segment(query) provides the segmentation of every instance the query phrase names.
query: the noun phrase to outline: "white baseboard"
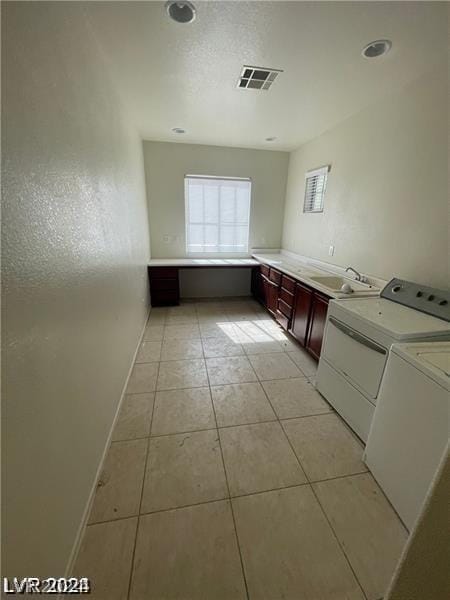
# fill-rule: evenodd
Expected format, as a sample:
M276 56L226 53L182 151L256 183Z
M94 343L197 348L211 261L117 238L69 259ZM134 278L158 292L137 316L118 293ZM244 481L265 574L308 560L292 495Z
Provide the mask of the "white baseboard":
M66 570L65 577L70 577L72 573L87 524L95 494L98 480L103 468L106 456L110 446L114 429L123 401L128 383L134 363L142 341L147 323L149 314L151 307L149 307L143 328L136 347L126 379L122 391L120 399L106 443L98 467L92 488L88 498L72 549L67 565Z

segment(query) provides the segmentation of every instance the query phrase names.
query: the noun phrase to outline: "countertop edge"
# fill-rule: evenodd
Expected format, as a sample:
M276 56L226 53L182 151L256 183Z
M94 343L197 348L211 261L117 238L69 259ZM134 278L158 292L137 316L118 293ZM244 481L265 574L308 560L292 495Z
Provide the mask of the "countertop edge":
M202 259L180 258L174 258L172 259L151 259L147 262L148 267L181 267L216 268L223 268L236 266L241 267L252 267L257 266L261 263L257 260L252 258L232 259ZM221 262L212 262L215 261L221 260Z
M273 264L274 260L269 257L274 255L267 254L267 258L264 254L252 254L252 257L256 259L260 264L266 264L283 273L291 277L297 281L305 284L317 291L330 298L339 300L357 298L370 298L379 297L380 289L369 290L366 292L358 292L351 294L347 294L336 292L326 287L319 284L306 276L303 276L297 272L291 271L286 266L278 264ZM306 270L308 268L307 264L297 261L301 265L305 265ZM309 266L311 270L318 269L318 267L313 267ZM322 272L327 273L326 269L320 269ZM330 275L335 275L331 271L329 271ZM279 256L283 256L281 252Z

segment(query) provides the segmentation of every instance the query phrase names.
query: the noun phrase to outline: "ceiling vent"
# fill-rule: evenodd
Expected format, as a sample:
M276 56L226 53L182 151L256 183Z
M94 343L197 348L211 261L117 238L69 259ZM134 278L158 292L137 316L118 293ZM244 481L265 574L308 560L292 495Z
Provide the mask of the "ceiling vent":
M276 79L279 73L284 72L281 70L264 68L244 65L241 72L237 85L238 88L243 89L268 90Z

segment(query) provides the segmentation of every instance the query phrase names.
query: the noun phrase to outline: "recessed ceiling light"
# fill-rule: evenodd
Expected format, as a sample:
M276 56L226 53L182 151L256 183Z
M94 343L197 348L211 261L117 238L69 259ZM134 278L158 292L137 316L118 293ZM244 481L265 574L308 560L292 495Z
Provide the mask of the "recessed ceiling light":
M195 7L192 3L188 1L184 1L168 0L165 5L168 14L170 18L179 23L183 24L192 22L196 16L196 11Z
M177 127L176 127L172 129L173 132L177 134L184 134L186 131L184 129Z
M364 47L362 51L362 55L366 58L370 59L379 57L388 53L392 46L392 41L385 39L381 40L378 40L371 42Z
M265 141L270 142L272 142L276 140L278 138L274 137L269 137L265 138Z

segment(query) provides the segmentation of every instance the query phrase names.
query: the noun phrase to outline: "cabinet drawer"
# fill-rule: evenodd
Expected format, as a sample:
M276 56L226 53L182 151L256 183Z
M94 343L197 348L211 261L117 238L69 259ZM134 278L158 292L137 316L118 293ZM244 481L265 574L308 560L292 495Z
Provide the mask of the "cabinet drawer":
M151 293L165 290L178 291L178 279L168 278L166 279L151 279Z
M281 273L278 271L272 268L270 268L270 272L269 277L270 280L278 285L281 283Z
M279 299L278 304L278 310L283 313L286 317L290 319L292 314L292 307L287 304L281 299Z
M151 306L178 305L179 301L178 289L176 290L160 290L151 292Z
M282 276L281 284L282 288L284 288L293 294L295 290L295 280L290 278L285 275Z
M277 321L281 326L283 329L288 330L289 324L289 319L279 310L278 309L275 316Z
M158 279L162 279L171 278L178 279L178 267L149 267L149 275L151 280Z
M279 292L279 296L283 301L285 303L291 308L293 307L294 303L294 294L288 291L282 287Z
M270 270L268 266L262 264L260 268L261 269L261 273L267 277L269 277L269 272Z

